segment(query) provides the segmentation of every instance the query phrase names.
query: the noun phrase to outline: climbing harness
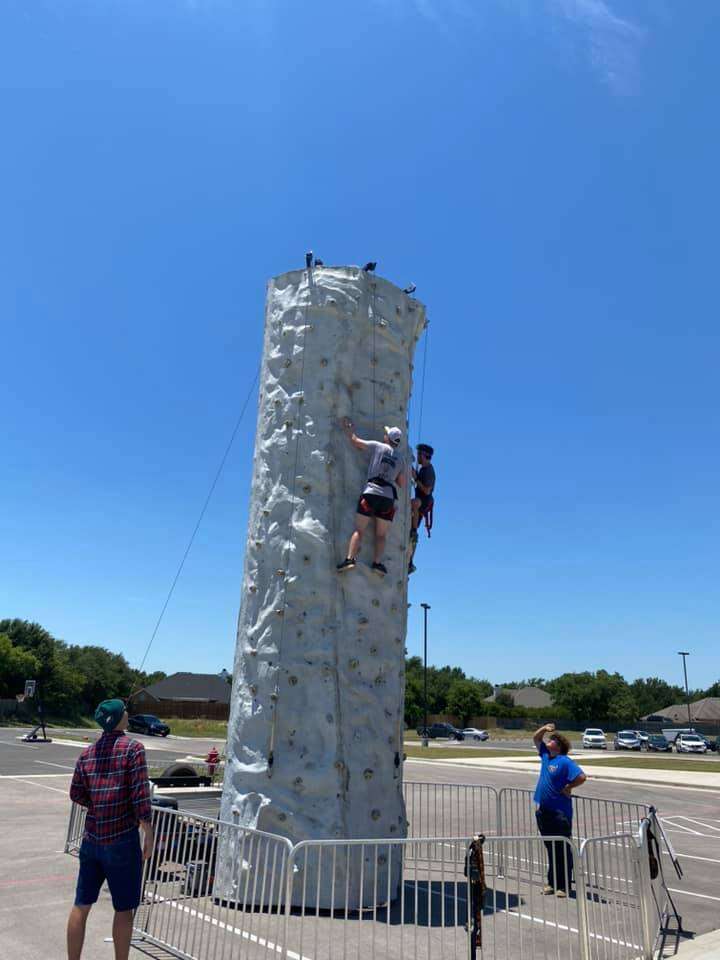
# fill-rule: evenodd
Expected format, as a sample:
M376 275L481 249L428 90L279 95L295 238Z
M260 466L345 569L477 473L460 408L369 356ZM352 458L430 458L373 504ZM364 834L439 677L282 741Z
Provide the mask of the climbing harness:
M470 957L475 960L478 950L482 950L482 920L484 897L486 891L484 855L483 848L485 836L481 834L474 836L466 853L464 873L468 880L469 890L468 917L468 928L470 936Z

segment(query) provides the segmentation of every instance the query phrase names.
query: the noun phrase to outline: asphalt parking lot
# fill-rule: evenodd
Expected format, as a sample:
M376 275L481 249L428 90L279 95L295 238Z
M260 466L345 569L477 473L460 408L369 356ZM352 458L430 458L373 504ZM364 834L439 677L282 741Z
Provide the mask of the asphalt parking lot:
M65 919L73 897L78 862L62 852L70 805L67 793L73 766L81 746L21 744L16 731L0 728L0 800L5 828L0 834L0 937L4 955L36 960L63 956ZM720 889L717 881L720 864L720 807L716 792L692 788L664 787L652 784L623 784L605 781L587 784L584 791L589 795L652 803L659 809L667 835L676 849L686 875L678 881L667 866L666 872L687 933L701 934L720 925ZM535 773L480 769L410 760L405 766L406 780L452 783L480 783L495 786L532 786ZM112 912L108 894L104 892L90 919L85 955L90 960L111 960L113 947L104 939L109 936ZM196 743L146 738L150 763L158 764L201 751ZM481 832L482 822L473 826Z

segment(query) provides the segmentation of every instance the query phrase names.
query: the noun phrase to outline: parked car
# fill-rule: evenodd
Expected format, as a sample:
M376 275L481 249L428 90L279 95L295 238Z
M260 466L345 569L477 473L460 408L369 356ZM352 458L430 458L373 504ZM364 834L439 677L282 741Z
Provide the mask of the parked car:
M134 715L128 719L128 729L132 732L144 733L150 735L157 735L165 737L170 733L170 727L154 715Z
M641 747L641 742L634 730L624 730L617 733L614 739L614 749L619 750L623 749L640 751Z
M641 745L641 749L647 749L647 747L649 736L646 732L637 730L634 731L640 741Z
M647 751L664 752L672 752L672 744L661 734L653 734L648 737Z
M715 752L717 751L718 747L717 739L713 740L707 736L701 735L702 738L706 745L708 751Z
M417 728L417 732L420 737L426 737L431 739L440 738L454 739L460 741L464 740L464 733L451 724L446 722L436 722L431 724L426 728L422 726Z
M694 733L680 733L675 741L675 748L678 753L703 753L707 752L707 747L702 737Z
M603 749L607 749L607 742L604 732L598 728L588 728L583 732L582 743L583 748Z
M469 727L462 730L464 738L469 740L484 741L489 740L489 733L485 730Z

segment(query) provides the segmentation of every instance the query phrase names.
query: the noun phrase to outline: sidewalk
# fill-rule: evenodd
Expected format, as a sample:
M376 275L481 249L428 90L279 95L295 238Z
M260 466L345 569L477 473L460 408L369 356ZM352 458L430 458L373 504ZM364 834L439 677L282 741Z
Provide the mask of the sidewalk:
M686 960L720 960L720 930L716 930L695 939L682 943L677 953L672 956Z
M577 757L584 772L594 780L608 780L628 782L649 783L657 785L720 790L720 772L709 772L693 771L626 768L618 766L594 766L591 759L584 761L582 757ZM500 770L533 776L537 776L539 761L535 759L521 758L493 758L489 756L480 758L463 758L422 760L418 758L407 759L408 763L417 762L458 765L484 769Z

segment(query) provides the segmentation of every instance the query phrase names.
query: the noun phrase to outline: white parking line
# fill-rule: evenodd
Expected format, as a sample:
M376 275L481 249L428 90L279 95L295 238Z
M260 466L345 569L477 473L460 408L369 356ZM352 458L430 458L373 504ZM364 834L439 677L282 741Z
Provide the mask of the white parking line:
M72 766L45 761L35 760L34 762L39 764L48 765L64 769L70 770L74 770L74 767Z
M677 852L677 858L683 860L687 859L714 863L720 863L720 859L709 858L705 857L686 854ZM670 855L666 850L662 850L663 854L669 857Z
M680 889L672 888L668 888L672 893L710 900L720 902L720 897L703 894Z
M703 828L712 830L720 832L720 827L716 827L704 822L688 817L684 815L677 815L676 819L681 819L687 821Z
M57 788L49 786L45 784L37 782L37 778L33 780L29 779L24 779L21 777L10 777L6 779L12 779L18 782L36 786L48 790L59 793L66 797L68 796L67 790L61 790ZM65 776L64 774L59 776Z

